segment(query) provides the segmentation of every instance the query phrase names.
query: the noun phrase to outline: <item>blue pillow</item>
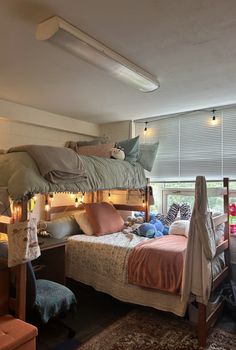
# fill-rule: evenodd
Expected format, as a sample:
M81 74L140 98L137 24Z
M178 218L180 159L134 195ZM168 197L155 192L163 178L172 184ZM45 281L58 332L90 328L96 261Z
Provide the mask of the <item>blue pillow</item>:
M152 144L140 144L139 151L138 162L142 165L144 169L150 172L152 170L156 157L159 143L156 143Z
M136 163L139 155L139 136L136 137L131 139L129 139L116 143L115 147L123 149L125 154L125 161L127 161L133 165Z

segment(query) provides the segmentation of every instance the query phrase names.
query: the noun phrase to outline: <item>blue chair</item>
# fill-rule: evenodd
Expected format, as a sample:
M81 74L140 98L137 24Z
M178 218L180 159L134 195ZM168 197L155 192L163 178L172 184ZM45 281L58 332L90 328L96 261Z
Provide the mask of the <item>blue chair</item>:
M27 320L30 321L36 322L36 324L46 324L51 319L55 319L57 322L60 321L60 316L63 315L69 311L76 311L77 303L74 293L70 289L65 286L52 281L41 279L36 279L31 262L27 262L27 274L26 297L26 310ZM8 245L5 241L4 243L0 242L0 258L7 259L8 251ZM69 327L64 323L60 322L68 331L68 336L72 338L75 334L75 331Z
M77 302L74 293L70 289L65 286L55 282L47 280L41 279L36 279L31 262L27 262L27 284L26 291L27 289L26 302L26 313L29 318L33 316L34 319L39 320L42 324L46 324L50 319L54 319L58 321L60 316L65 314L69 311L75 311ZM64 323L61 322L62 325L67 328L69 337L73 337L76 333Z

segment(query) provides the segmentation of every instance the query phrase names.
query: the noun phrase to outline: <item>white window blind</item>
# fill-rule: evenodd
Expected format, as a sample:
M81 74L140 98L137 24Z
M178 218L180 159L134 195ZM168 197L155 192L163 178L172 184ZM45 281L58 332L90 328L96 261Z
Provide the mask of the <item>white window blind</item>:
M223 123L223 170L224 176L226 176L232 179L236 180L236 108L232 108L234 109L226 109L222 111Z
M149 120L146 136L144 136L144 128L145 124L138 121L135 124L136 135L140 135L140 139L141 143L151 143L159 141L159 145L157 157L152 172L147 174L152 180L163 181L181 181L194 180L197 175L204 175L209 180L216 180L221 179L224 175L236 180L236 108L230 108L216 112L216 123L212 124L212 113L203 111L191 113L163 119L155 121Z

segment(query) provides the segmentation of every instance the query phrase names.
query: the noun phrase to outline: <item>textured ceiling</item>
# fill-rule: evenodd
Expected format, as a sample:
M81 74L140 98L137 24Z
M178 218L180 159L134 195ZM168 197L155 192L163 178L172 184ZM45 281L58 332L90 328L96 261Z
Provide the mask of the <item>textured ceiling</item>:
M141 118L227 104L236 103L236 47L235 43L236 31L236 0L208 0L98 0L0 0L0 40L1 44L0 65L0 98L9 100L59 114L97 123ZM96 67L47 42L40 42L35 39L35 32L38 23L53 15L58 15L109 46L158 77L162 88L152 93L142 93L115 79Z

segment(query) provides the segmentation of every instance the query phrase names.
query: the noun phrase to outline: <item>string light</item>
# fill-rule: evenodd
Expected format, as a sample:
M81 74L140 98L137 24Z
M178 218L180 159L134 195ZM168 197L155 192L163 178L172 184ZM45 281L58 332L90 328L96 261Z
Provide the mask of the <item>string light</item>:
M111 199L111 194L109 190L108 197L109 202Z
M145 199L143 199L142 204L143 207L145 207Z
M75 207L78 208L79 204L77 195L75 198Z
M50 193L49 197L50 199L51 204L52 203L54 199L54 197L53 193Z
M148 122L145 122L144 132L144 136L145 136L147 132L147 128Z
M218 120L216 118L215 114L216 110L214 109L213 108L212 113L211 124L213 125L217 125L218 124Z
M86 193L82 192L81 203L85 202L84 201L85 194Z
M45 211L47 211L48 212L50 208L48 201L48 199L46 196L45 203Z

